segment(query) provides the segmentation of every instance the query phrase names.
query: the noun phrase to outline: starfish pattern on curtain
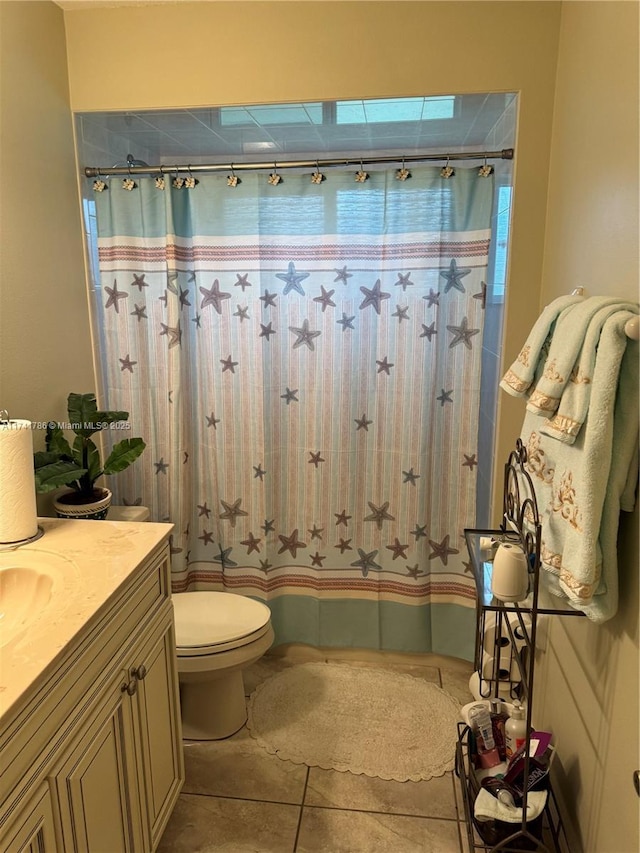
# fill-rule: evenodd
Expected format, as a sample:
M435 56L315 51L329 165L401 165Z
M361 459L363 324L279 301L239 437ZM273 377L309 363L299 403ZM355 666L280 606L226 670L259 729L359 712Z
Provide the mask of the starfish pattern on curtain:
M475 523L477 441L484 300L494 179L477 177L477 169L460 169L446 182L434 167L412 169L412 180L398 187L393 171L372 173L366 184L354 184L352 175L338 174L318 185L294 175L271 187L256 173L232 189L221 176L204 176L195 188L158 190L150 177L129 193L114 185L96 198L100 271L103 284L96 289L106 405L128 410L132 427L149 445L139 461L116 479L114 500L150 506L153 520L174 522L171 544L173 590L223 589L256 597L270 604L277 641L427 651L469 656L473 640L474 587L465 567L462 531Z

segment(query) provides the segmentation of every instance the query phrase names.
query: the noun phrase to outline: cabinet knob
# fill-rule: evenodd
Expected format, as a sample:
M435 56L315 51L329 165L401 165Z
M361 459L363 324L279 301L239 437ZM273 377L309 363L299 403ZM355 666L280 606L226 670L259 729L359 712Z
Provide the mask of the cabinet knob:
M147 674L147 670L144 664L142 664L136 668L132 668L131 673L132 678L139 680L143 680Z
M129 696L133 696L137 690L137 680L133 679L127 683L123 683L121 687L121 691L122 693L126 692Z

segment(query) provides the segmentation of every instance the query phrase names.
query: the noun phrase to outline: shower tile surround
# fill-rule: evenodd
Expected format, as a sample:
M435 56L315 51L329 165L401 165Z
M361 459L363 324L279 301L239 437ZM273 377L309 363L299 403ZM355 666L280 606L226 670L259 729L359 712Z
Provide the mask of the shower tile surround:
M476 527L487 528L492 527L492 496L494 451L497 421L498 388L502 355L502 337L507 281L509 241L511 226L513 187L513 162L497 160L494 164L495 174L495 195L492 219L492 239L490 248L483 339L478 444L477 494ZM513 98L492 129L485 142L487 150L496 150L515 146L517 123L517 99Z
M388 122L372 121L354 124L318 121L318 111L323 105L278 105L238 108L244 123L224 125L219 109L144 111L137 113L79 113L74 116L78 167L126 165L127 154L153 165L195 164L210 162L273 162L277 160L369 156L408 156L422 153L515 148L518 101L514 93L457 95L454 118ZM492 221L493 235L489 258L478 430L477 505L475 527L491 527L493 465L507 263L513 181L513 162L494 160L496 194ZM98 273L93 206L92 180L80 179L84 205L84 223L92 277ZM324 102L325 114L335 115L336 102ZM476 165L476 161L462 162L454 165ZM388 102L397 106L400 98ZM269 151L259 149L267 143ZM292 120L284 120L289 112Z
M191 853L220 850L266 853L402 853L464 853L467 849L463 812L455 778L451 772L427 781L399 783L286 762L260 748L245 726L237 734L221 742L185 742L186 782L157 853ZM472 664L433 655L423 656L349 650L324 650L295 646L279 648L245 671L245 691L247 696L266 678L300 662L332 660L363 667L374 666L408 674L436 683L462 703L473 699L467 687Z
M409 155L433 150L454 152L482 148L489 142L507 138L508 117L517 100L513 93L456 95L454 115L450 118L380 121L380 112L387 103L390 110L397 110L403 98L376 102L378 116L365 118L362 101L348 102L359 106L362 117L349 123L336 116L339 102L294 105L288 104L241 108L208 108L117 113L85 112L75 114L79 166L110 166L125 161L128 153L153 165L160 162L168 166L180 163L267 161L319 157L358 156L370 153ZM502 147L512 147L513 139Z

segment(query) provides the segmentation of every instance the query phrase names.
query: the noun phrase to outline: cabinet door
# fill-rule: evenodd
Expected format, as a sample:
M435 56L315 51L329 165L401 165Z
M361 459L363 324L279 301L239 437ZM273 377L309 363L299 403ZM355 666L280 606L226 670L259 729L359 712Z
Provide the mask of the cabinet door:
M35 803L25 809L20 818L19 825L14 824L0 837L0 849L6 853L56 853L61 848L57 846L50 793L47 785L40 793L34 797Z
M143 770L146 807L147 830L153 850L157 846L184 781L184 767L173 619L171 610L167 610L152 639L142 647L129 676L138 678L137 703L140 756Z
M66 758L53 779L59 800L63 831L65 853L138 853L146 848L143 837L137 774L134 729L135 696L126 691L127 683L134 692L135 682L128 681L124 670L114 683L88 725L78 737L76 746Z

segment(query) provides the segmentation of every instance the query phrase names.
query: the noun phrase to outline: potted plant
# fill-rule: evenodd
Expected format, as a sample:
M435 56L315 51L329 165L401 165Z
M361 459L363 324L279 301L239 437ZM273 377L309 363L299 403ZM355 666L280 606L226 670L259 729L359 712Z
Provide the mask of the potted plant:
M142 438L126 438L115 444L103 466L98 448L90 436L115 424L126 423L130 413L123 411L99 411L94 394L83 394L71 393L68 397L68 423L64 425L50 423L47 427L45 443L46 450L34 453L35 480L37 492L46 493L67 485L70 489L54 498L54 506L58 517L94 519L104 519L111 503L111 492L108 488L96 486L96 481L103 475L110 475L123 471L140 456L146 445ZM73 431L76 437L71 446L65 436L63 426Z

